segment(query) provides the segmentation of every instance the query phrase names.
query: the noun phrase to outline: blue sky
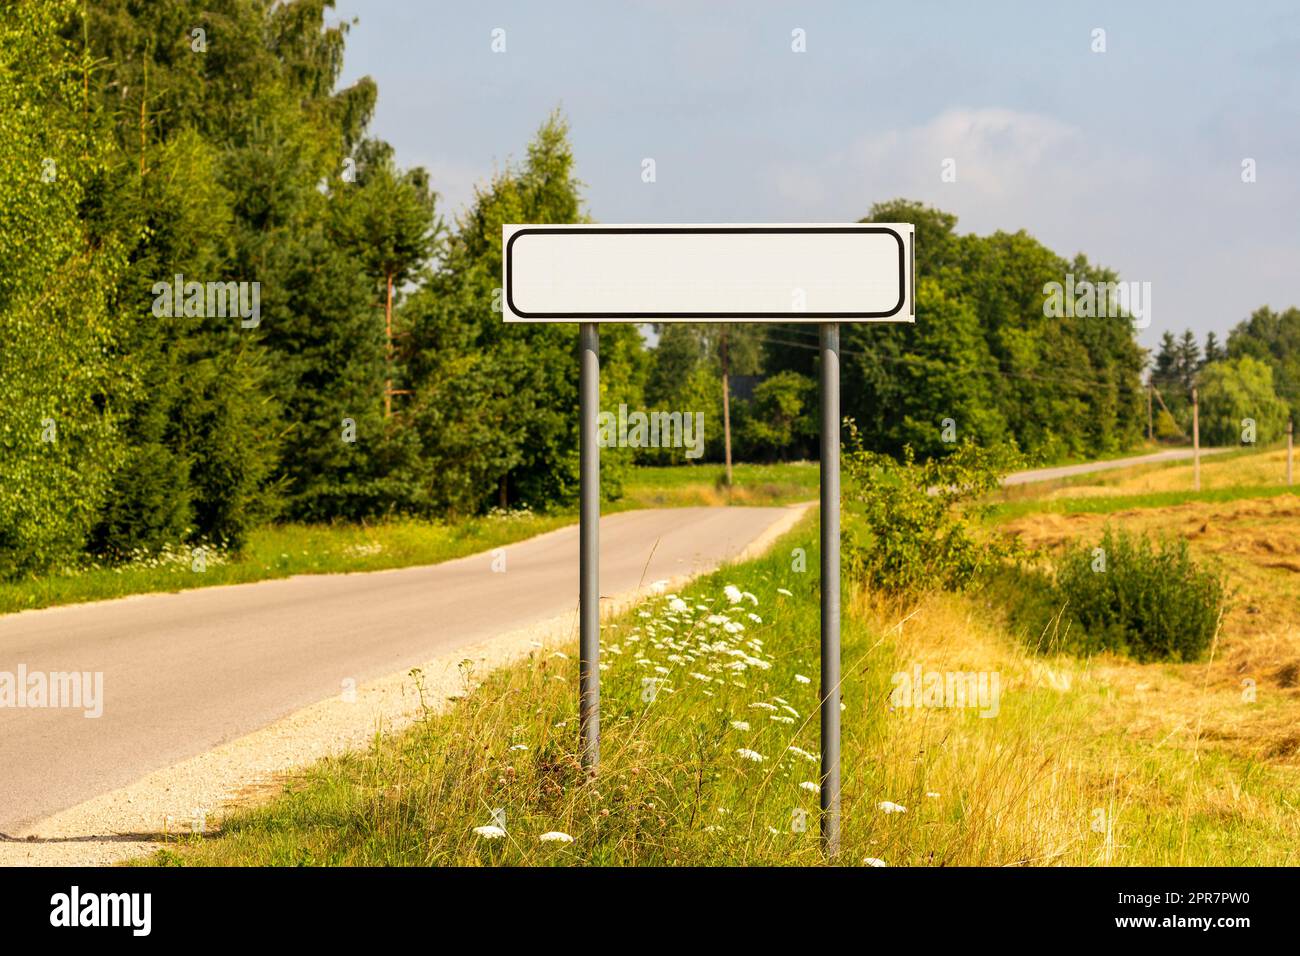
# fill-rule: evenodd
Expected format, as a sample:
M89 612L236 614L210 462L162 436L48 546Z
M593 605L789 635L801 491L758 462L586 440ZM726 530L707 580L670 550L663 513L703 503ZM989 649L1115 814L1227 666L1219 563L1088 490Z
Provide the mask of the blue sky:
M1140 337L1151 346L1165 329L1225 332L1260 304L1300 306L1300 5L1284 3L882 3L654 2L442 3L425 0L338 0L336 19L359 18L348 40L343 82L369 74L380 86L373 133L394 144L401 164L427 167L450 221L493 170L520 156L537 125L557 106L568 116L589 213L603 222L746 222L855 221L877 200L905 195L958 214L960 232L1026 229L1063 256L1080 251L1128 279L1152 283L1152 324ZM806 53L791 52L791 30L805 30ZM1240 179L1245 157L1256 160L1256 183ZM655 159L656 182L642 182L642 159ZM492 30L505 30L506 53L492 52ZM955 159L957 180L941 182L943 161ZM1095 28L1105 29L1106 52L1092 52Z

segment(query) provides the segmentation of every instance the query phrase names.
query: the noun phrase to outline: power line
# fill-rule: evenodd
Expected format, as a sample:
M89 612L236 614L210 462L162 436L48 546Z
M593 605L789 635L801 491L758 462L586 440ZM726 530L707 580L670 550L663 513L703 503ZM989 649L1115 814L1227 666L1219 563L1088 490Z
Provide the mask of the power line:
M1000 365L993 369L979 367L964 369L964 373L1006 377L1045 382L1067 383L1083 388L1106 388L1119 384L1113 380L1083 377L1076 374L1063 374L1043 375L1022 370L1008 369ZM870 353L855 349L847 349L841 346L840 353L870 359L874 361L902 364L919 359L929 361L945 361L948 356L914 350L897 355ZM759 339L766 343L816 351L819 347L810 343L776 338L766 334L760 334Z

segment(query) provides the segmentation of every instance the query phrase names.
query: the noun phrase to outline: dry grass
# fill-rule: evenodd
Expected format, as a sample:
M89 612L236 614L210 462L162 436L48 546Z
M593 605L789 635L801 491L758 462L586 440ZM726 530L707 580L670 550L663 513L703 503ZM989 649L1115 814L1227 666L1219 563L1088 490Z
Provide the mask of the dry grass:
M1139 664L1111 655L1083 659L1053 652L1049 635L1016 632L990 595L933 594L904 607L861 592L848 601L844 632L843 863L903 865L1296 865L1300 859L1300 513L1293 495L1114 509L1111 514L1027 513L1023 506L1005 525L1027 542L1050 552L1077 538L1096 538L1105 522L1186 537L1198 555L1221 563L1237 595L1206 660L1187 664ZM234 817L217 839L185 843L154 862L220 864L450 864L783 865L821 862L816 833L816 766L794 749L816 752L817 593L815 575L791 572L790 546L806 547L808 568L818 567L812 527L806 522L767 556L706 579L683 594L691 614L671 614L664 597L604 630L602 767L597 777L584 775L576 758L576 666L572 657L543 655L490 676L451 706L403 735L377 738L372 751L318 764L277 800ZM997 678L996 706L905 706L893 693L898 674L982 673ZM732 582L755 593L761 618L732 640L704 621L713 609L729 607L720 588ZM1190 483L1190 467L1113 472L1097 482L1128 494ZM1204 464L1205 485L1261 478L1276 455ZM719 680L729 655L742 647L762 662ZM494 841L473 834L504 807L507 835ZM644 697L648 675L668 680L652 701ZM573 843L540 843L548 829L572 834ZM744 759L741 749L764 755L761 763Z
M1206 666L1137 665L1116 659L1084 660L1025 652L1025 642L1010 642L995 613L979 609L973 599L942 595L925 600L897 633L893 656L897 664L919 663L933 671L998 670L1003 696L997 717L983 719L968 711L926 708L892 716L876 748L863 757L880 761L894 791L907 794L923 814L902 816L891 841L878 847L898 862L917 864L1223 865L1294 864L1300 857L1300 815L1294 795L1300 769L1293 756L1272 755L1264 742L1279 743L1296 700L1271 699L1264 689L1249 703L1235 686L1205 686ZM895 612L876 610L881 623Z
M1118 660L1102 666L1101 672L1134 707L1112 713L1112 721L1143 737L1160 741L1182 738L1202 711L1209 716L1203 723L1203 738L1209 747L1300 768L1300 650L1300 497L1284 495L1273 498L1219 503L1188 503L1167 508L1133 509L1104 515L1042 513L1008 521L1006 528L1034 547L1054 551L1073 541L1098 539L1105 524L1111 520L1130 530L1185 538L1198 556L1214 561L1223 569L1234 595L1213 660L1191 664L1138 666Z
M1190 491L1194 486L1194 470L1192 462L1183 462L1147 465L1096 473L1067 485L1059 486L1037 495L1047 500L1070 498ZM1279 485L1285 482L1285 448L1202 458L1201 467L1201 490L1210 491L1237 487ZM1296 462L1294 478L1300 479L1300 462Z
M690 606L725 609L724 582L756 592L762 624L732 611L748 628L728 643L766 662L722 680L701 681L730 659L716 627L702 623L712 610L670 615L665 597L605 628L603 749L600 776L588 779L576 763L575 661L545 654L491 676L451 707L403 735L377 738L371 752L322 763L292 785L283 797L232 819L218 839L184 843L155 862L217 864L449 864L782 865L819 863L815 795L800 784L815 780L817 765L790 748L817 750L816 690L817 604L815 580L789 569L790 545L807 546L809 567L817 567L811 529L806 523L769 555L704 580L683 595ZM1280 678L1250 703L1222 672L1230 653L1207 665L1141 666L1110 658L1088 660L1026 651L1031 635L1009 633L1000 612L975 595L934 594L906 608L859 593L847 606L844 636L844 864L881 860L891 865L1295 864L1300 861L1300 815L1296 811L1297 768L1292 757L1255 746L1289 719ZM978 707L895 706L893 677L919 666L926 672L994 672L1000 681L996 715L981 717ZM487 841L472 832L505 810L507 837ZM545 844L538 836L553 829L571 834L573 843ZM667 680L652 701L644 699L647 675ZM743 759L741 748L764 755L762 763Z

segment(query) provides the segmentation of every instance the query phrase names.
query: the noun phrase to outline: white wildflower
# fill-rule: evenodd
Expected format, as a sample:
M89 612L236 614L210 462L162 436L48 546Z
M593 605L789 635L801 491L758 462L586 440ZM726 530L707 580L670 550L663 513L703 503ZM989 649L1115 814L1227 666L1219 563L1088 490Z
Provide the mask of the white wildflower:
M539 840L542 842L550 842L571 843L575 839L570 835L560 831L551 831L540 835Z
M480 837L491 840L499 839L505 837L506 833L504 829L495 825L485 825L473 828L473 832Z
M898 813L903 813L907 812L907 808L898 804L888 801L884 801L878 804L878 808L887 814Z
M735 751L743 759L758 763L764 761L765 757L759 753L753 750L745 748L740 748Z

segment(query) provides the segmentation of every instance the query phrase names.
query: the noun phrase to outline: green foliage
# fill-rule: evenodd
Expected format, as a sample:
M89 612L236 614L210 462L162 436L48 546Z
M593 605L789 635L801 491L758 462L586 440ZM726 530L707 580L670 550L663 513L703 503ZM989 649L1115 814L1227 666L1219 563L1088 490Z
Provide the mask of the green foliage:
M737 406L737 446L743 458L770 462L782 459L798 459L810 456L818 435L818 386L814 380L797 372L784 371L764 380L756 386L752 400Z
M1242 443L1246 419L1254 420L1255 425L1255 441L1262 444L1273 442L1284 434L1288 411L1287 404L1274 392L1273 369L1266 363L1246 355L1237 358L1215 362L1206 366L1200 373L1199 388L1201 440L1210 445L1228 445Z
M1178 540L1154 542L1108 526L1097 546L1082 545L1066 553L1057 563L1055 583L1059 605L1082 626L1069 631L1067 648L1084 653L1106 650L1127 654L1141 661L1159 660L1188 661L1200 658L1212 641L1225 606L1226 586L1217 571L1198 565L1191 557L1186 541Z
M979 534L976 528L990 507L983 499L998 487L1004 473L1023 465L1023 458L1014 446L982 447L966 441L944 456L917 462L911 447L905 447L900 460L862 448L856 429L850 422L850 453L844 457L844 560L849 576L877 590L910 597L932 589L963 589L1016 554L1013 544Z
M1153 430L1154 438L1161 440L1171 440L1177 438L1185 438L1186 434L1179 426L1172 414L1167 410L1162 408L1154 412Z
M584 221L567 126L557 113L544 122L528 149L526 162L504 169L478 195L447 242L440 268L405 308L404 324L412 331L408 374L416 390L409 417L420 437L419 485L436 505L468 511L494 504L523 504L538 510L572 503L578 491L578 330L575 324L504 324L500 310L502 225L509 223L567 223ZM600 330L602 408L616 409L620 402L641 403L641 338L636 327L607 325ZM606 497L616 497L631 459L629 450L602 449L602 487ZM465 396L481 396L481 402L467 401Z
M704 327L692 324L675 323L657 326L658 342L647 362L644 390L647 411L704 413L704 453L701 460L721 461L723 457L723 417L720 372L715 356L709 353L714 343L703 332ZM685 461L683 449L660 448L642 448L635 452L636 462L643 464L681 464ZM732 408L733 416L741 414L733 400ZM742 351L748 348L747 340L742 333ZM742 358L743 364L752 361L752 356ZM741 364L742 368L753 369L753 365Z
M505 325L499 312L502 224L586 221L568 127L558 113L542 124L522 160L496 173L446 237L426 172L397 166L390 146L366 135L378 91L369 79L339 86L347 23L330 24L331 0L244 0L212 6L189 0L22 3L6 19L0 157L12 174L0 202L0 328L9 344L0 360L0 575L86 558L112 560L206 541L236 548L265 520L366 520L386 514L469 515L505 504L544 510L571 504L578 489L577 330L573 325ZM947 458L947 420L961 439L991 445L1010 439L1048 456L1109 451L1136 438L1142 417L1130 320L1045 320L1039 288L1070 270L1083 280L1110 276L1079 258L1070 264L1026 235L959 236L953 215L900 199L873 207L872 218L915 222L920 240L919 322L905 326L844 326L844 403L874 450ZM601 329L602 407L705 413L705 460L723 458L722 376L761 376L751 400L731 402L736 451L768 462L815 453L816 333L809 326L665 325L652 352L633 325L606 325ZM262 320L252 329L231 318L153 314L153 285L179 274L192 281L257 282ZM680 463L682 449L607 449L602 454L603 492L616 500L632 462ZM39 181L47 157L58 166L57 182ZM206 50L192 49L194 29L205 29ZM37 442L49 418L59 440Z
M1180 432L1189 436L1192 428L1192 390L1197 384L1199 373L1208 361L1212 352L1217 355L1218 345L1208 338L1204 355L1194 334L1189 328L1177 339L1170 330L1163 333L1150 376L1151 382L1159 392L1167 409L1174 419Z
M1129 316L1048 318L1044 314L1044 288L1073 273L1076 283L1116 281L1117 275L1080 257L1066 261L1023 231L982 236L957 234L955 216L911 201L895 200L875 205L865 221L917 224L918 321L911 324L852 324L842 327L843 412L857 421L868 447L896 455L908 444L921 456L943 453L945 420L950 420L958 437L989 445L1011 440L1037 458L1088 457L1128 448L1140 441L1145 424L1145 401L1139 377L1144 363ZM815 376L816 338L806 326L789 325L772 329L765 359L768 372L788 369Z
M137 317L119 347L119 372L125 397L124 461L90 544L99 555L129 554L186 538L239 545L253 524L278 513L314 519L370 517L405 504L413 442L382 419L385 384L397 374L384 337L386 285L411 279L432 250L433 198L422 170L396 171L387 144L362 139L376 96L371 80L336 90L347 24L326 25L329 0L227 4L214 11L185 0L139 5L123 0L103 0L66 24L67 37L101 64L86 84L116 129L116 168L100 202L113 230L130 238L129 266L117 297ZM177 274L188 279L259 282L262 321L255 329L221 318L170 318L150 314L151 285ZM190 48L194 28L206 31L206 50Z
M90 63L68 51L56 32L60 20L72 13L70 3L11 2L0 22L0 164L6 181L0 192L0 445L0 575L45 568L72 559L83 545L121 459L118 431L120 387L111 353L124 332L125 317L111 295L123 267L122 246L86 214L106 173L107 141L99 113L81 97L80 81Z
M1267 363L1272 369L1276 393L1288 404L1291 418L1300 423L1300 309L1294 306L1279 312L1264 306L1257 310L1246 320L1234 327L1229 336L1227 350L1230 358L1248 356Z

